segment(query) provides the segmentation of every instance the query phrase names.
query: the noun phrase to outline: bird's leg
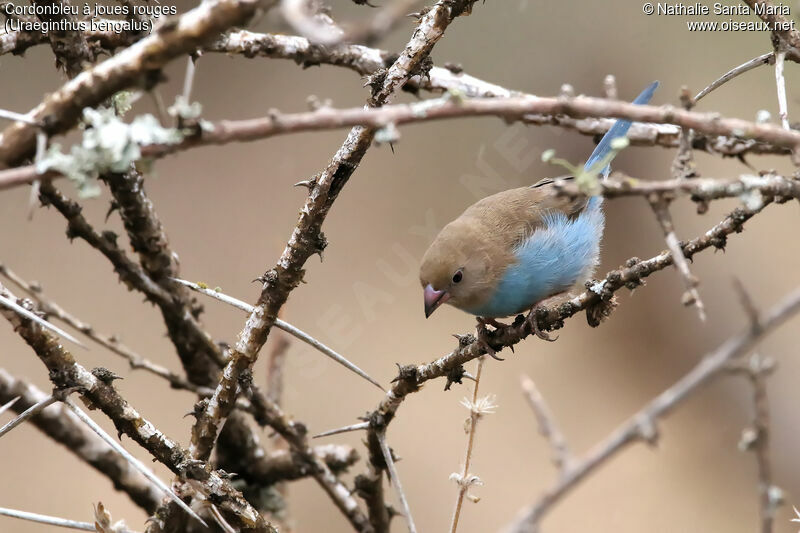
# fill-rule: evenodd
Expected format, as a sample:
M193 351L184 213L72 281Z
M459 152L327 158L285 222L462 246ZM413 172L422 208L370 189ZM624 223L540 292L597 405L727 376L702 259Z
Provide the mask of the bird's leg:
M476 317L477 323L476 329L477 333L477 339L479 346L485 350L488 355L499 361L503 361L504 359L497 356L495 349L491 347L488 341L488 336L489 332L486 326L488 324L498 327L498 323L501 327L503 325L492 319L487 319L480 317Z
M557 336L553 338L546 332L541 330L538 325L537 314L540 309L546 309L551 304L562 299L567 292L565 292L544 299L540 301L532 307L526 319L530 324L534 334L541 339L549 342L553 342L559 338Z

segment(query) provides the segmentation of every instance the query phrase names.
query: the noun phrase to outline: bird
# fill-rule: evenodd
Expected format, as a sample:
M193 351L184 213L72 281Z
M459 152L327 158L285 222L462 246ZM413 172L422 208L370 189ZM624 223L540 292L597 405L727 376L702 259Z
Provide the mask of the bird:
M559 180L571 180L574 176L545 178L532 185L504 191L487 197L470 206L457 218L445 226L433 240L422 259L419 277L423 289L425 318L445 303L477 316L479 339L490 356L495 354L486 341L486 324L501 328L497 319L530 311L528 318L535 333L545 340L555 340L539 330L536 319L531 320L537 306L546 300L568 292L573 287L590 279L598 264L605 219L602 207L602 197L570 197L558 194L553 185ZM610 163L617 152L614 141L625 136L633 122L620 119L608 130L585 163L583 171L597 173L606 179L610 171ZM632 103L639 105L648 104L660 82L656 81L649 84ZM593 167L604 163L598 172Z

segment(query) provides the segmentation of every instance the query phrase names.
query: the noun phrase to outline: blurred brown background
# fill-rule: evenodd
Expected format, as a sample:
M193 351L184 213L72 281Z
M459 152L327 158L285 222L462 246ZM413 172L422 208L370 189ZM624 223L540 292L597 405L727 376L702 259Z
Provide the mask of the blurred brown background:
M519 376L527 373L538 383L575 452L582 453L694 365L702 355L747 324L730 285L737 276L764 307L800 282L797 204L769 207L731 240L726 253L702 253L693 265L710 318L705 325L679 303L683 285L673 270L660 272L632 296L620 292L620 307L601 328L589 329L582 315L569 321L554 344L528 339L503 363L487 360L481 392L495 394L499 409L479 425L472 471L486 483L473 491L482 501L464 506L461 533L499 530L556 479L547 448L520 393ZM541 163L538 156L549 147L576 163L589 155L593 141L574 133L551 128L509 127L498 119L482 118L404 127L394 153L386 146L372 148L337 202L324 227L330 243L322 264L314 257L308 264L307 282L292 293L284 318L322 339L386 384L395 374L395 364L428 362L454 348L452 333L471 331L474 319L449 307L425 321L416 266L433 235L420 230L429 214L438 229L478 198L463 182L497 172L506 182L482 193L533 182L558 171ZM437 64L460 62L468 73L507 87L543 95L557 94L562 83L571 83L579 93L601 95L604 75L616 74L621 98L630 99L653 78L663 81L654 103L675 103L682 84L696 92L731 67L771 49L767 33L688 33L683 17L643 16L640 1L619 2L502 0L477 4L473 15L456 20L432 55ZM740 377L721 379L692 397L662 424L659 447L634 446L606 465L565 500L544 520L544 531L708 531L747 532L758 527L755 458L736 449L739 436L751 417L750 388ZM291 185L322 169L346 135L345 131L279 137L251 144L194 150L159 162L146 183L188 279L205 281L249 302L259 294L251 280L275 263L296 220L305 194ZM119 284L107 261L82 242L67 242L64 221L54 210L40 209L27 221L28 188L1 193L0 259L28 279L38 279L51 297L101 331L115 333L140 353L175 370L180 368L157 311ZM460 469L465 443L463 424L468 412L458 403L471 387L442 392L444 381L435 381L407 400L389 431L390 444L403 459L398 468L420 531L445 531L449 525L457 487L447 476ZM28 425L0 440L0 506L90 521L92 503L99 500L132 528L143 530L145 515L103 478ZM304 111L308 94L332 99L335 106L362 105L367 94L356 74L329 66L304 70L287 61L205 55L199 64L194 93L208 119L260 117L270 108ZM285 407L314 433L354 422L381 399L379 392L320 355L293 342L289 355ZM762 343L760 351L779 360L779 370L769 381L775 483L786 491L787 504L778 512L775 531L793 531L791 505L800 503L797 318ZM105 366L126 377L117 386L142 413L175 440L188 445L192 397L142 373L133 372L111 353L93 344L90 351L74 350L84 366ZM659 228L644 200L636 199L607 202L608 223L600 275L632 256L649 257L665 248ZM2 108L24 112L61 84L48 46L39 46L23 57L0 57ZM700 104L699 110L752 119L760 108L777 115L773 70L764 66L723 87ZM346 532L350 527L312 480L291 484L290 503L298 531ZM6 322L0 325L0 366L49 390L46 371ZM642 178L668 179L672 152L659 148L631 148L619 157L617 167ZM716 202L709 213L699 217L687 200L674 205L678 236L691 239L717 222L736 202ZM206 300L205 324L215 337L233 342L245 319L237 310ZM697 155L703 176L723 177L749 171L740 162ZM84 202L87 216L98 226L125 234L116 215L104 224L108 195ZM167 103L180 91L185 63L179 60L167 72L170 81L159 89ZM334 18L350 20L375 13L344 0L332 0ZM408 40L412 20L402 23L381 45L395 51ZM792 89L800 79L795 63L787 65L790 119L800 117ZM0 531L36 532L47 528L0 517ZM782 158L750 158L755 167L792 172ZM363 448L357 434L324 439ZM508 155L514 143L524 143L520 160ZM134 112L152 110L146 98ZM274 21L263 20L260 29L276 28ZM406 525L398 518L393 529L402 532ZM255 375L264 380L263 359Z

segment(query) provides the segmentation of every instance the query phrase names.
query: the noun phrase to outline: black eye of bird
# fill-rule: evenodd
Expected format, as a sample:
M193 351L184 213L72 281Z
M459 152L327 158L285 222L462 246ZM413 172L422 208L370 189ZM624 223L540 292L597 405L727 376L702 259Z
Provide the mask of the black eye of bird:
M462 280L463 276L463 274L461 270L458 270L453 276L452 280L454 283L458 283Z

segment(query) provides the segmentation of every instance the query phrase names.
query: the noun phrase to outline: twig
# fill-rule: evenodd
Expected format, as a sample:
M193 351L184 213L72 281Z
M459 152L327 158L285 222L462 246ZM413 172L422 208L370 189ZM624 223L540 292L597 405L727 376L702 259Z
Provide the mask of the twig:
M568 446L565 438L555 421L554 417L542 395L531 378L525 375L521 376L521 386L528 402L536 417L540 434L547 440L553 452L552 459L561 476L565 476L572 467L574 460Z
M463 98L446 95L440 98L407 104L388 105L378 108L353 108L339 109L323 106L314 111L297 113L273 113L266 117L213 123L197 135L173 145L149 145L142 148L143 155L156 158L179 151L203 145L222 145L232 142L245 142L262 139L277 135L359 126L382 128L387 126L475 116L497 116L507 120L519 120L536 123L536 116L565 116L577 119L592 118L622 118L635 121L677 126L696 130L711 136L726 136L790 148L800 144L800 133L775 126L732 118L723 118L717 114L686 111L667 106L641 106L623 102L583 96L571 97L543 97L529 96L502 98Z
M690 271L687 259L684 255L677 237L668 207L667 201L661 196L653 195L647 198L664 233L666 243L671 253L676 267L684 283L685 291L682 300L683 305L692 305L696 308L701 322L706 320L705 308L697 290L698 280Z
M699 176L697 172L692 148L695 131L689 128L681 128L679 146L671 166L672 178L679 179L695 178ZM682 86L680 94L681 104L686 111L691 111L696 102L692 99L687 86Z
M200 481L205 491L214 498L229 519L240 525L245 524L257 533L275 532L231 485L217 473L205 462L192 461L190 455L179 444L165 436L149 421L141 416L128 402L124 400L110 383L107 370L97 369L97 373L104 381L77 363L69 352L52 336L15 312L0 307L0 313L13 325L16 332L30 345L47 368L51 379L57 388L64 389L79 387L90 401L112 419L118 431L127 435L150 452L155 458L183 478ZM6 288L0 285L0 291L8 292Z
M272 450L261 456L253 454L246 456L240 455L237 462L220 465L227 470L228 466L234 468L240 478L260 489L274 486L283 482L306 478L312 476L305 462L288 449ZM329 444L313 447L314 452L330 470L338 475L346 471L359 460L359 456L355 449L347 445ZM259 449L259 447L240 443L232 443L235 451L241 449L244 453L248 453L246 449ZM227 430L227 424L226 429L220 434L220 445Z
M133 167L127 173L108 173L100 178L109 186L132 247L138 255L142 268L148 277L168 294L168 301L158 305L167 327L167 331L190 381L198 385L211 386L215 385L218 368L224 365L225 361L220 349L198 319L200 310L193 303L190 293L184 288L171 282L170 278L179 276L179 267L176 255L169 245L169 239L152 202L145 191L144 177Z
M305 38L294 36L263 34L242 31L233 32L206 48L207 51L242 54L248 57L260 55L272 58L290 59L306 67L314 65L327 64L348 68L366 76L388 66L391 56L387 51L355 45L341 45L333 47L314 46ZM504 98L522 96L530 96L518 91L513 91L462 72L457 74L443 67L433 67L426 76L415 76L406 84L406 88L439 92L453 92L473 98ZM770 153L789 154L788 149L735 137L696 135L693 141L695 149L730 156L752 153ZM556 115L537 115L524 117L527 124L555 126L574 130L585 135L598 136L608 131L614 121L606 119L578 119ZM680 130L675 126L651 124L636 124L627 135L633 145L656 145L673 148L678 146Z
M706 355L691 371L654 399L594 447L564 476L545 492L538 502L522 510L507 531L511 533L529 533L535 531L543 516L582 480L628 445L641 440L652 442L658 438L656 424L659 419L667 415L689 396L725 370L730 362L748 353L766 334L771 332L800 310L800 288L790 293L772 308L759 316L760 329L751 327L733 336L712 352Z
M18 121L26 123L37 126L41 125L35 121L28 116L24 114L14 112L2 109L0 109L0 118L9 120L14 121Z
M650 180L634 178L617 171L609 178L600 183L601 190L599 194L607 198L615 198L631 196L642 196L647 197L654 194L670 198L686 194L693 200L700 203L723 198L742 198L747 203L758 203L759 198L800 199L800 183L792 178L768 172L758 175L743 174L737 179L722 179L704 178L668 180ZM553 186L561 193L571 197L583 194L574 183L556 181Z
M461 474L454 474L450 477L456 479L458 486L458 494L454 510L451 521L450 533L456 533L464 499L468 492L471 486L480 482L477 476L470 475L469 470L471 462L474 443L478 422L484 413L478 406L478 390L484 362L486 358L482 357L477 360L477 366L475 376L475 384L473 390L472 401L466 403L470 410L470 416L468 420L468 434L467 445Z
M62 518L49 516L36 513L22 511L4 508L0 508L0 515L2 515L29 521L45 524L53 526L86 531L97 532L94 523L81 522ZM127 532L130 533L135 533L127 528L119 533Z
M670 106L641 106L628 103L588 97L554 98L535 97L487 98L470 99L446 96L434 100L372 108L336 109L324 106L314 111L289 114L274 113L262 118L210 123L199 133L175 144L151 144L142 147L142 156L150 158L161 158L173 153L202 146L227 144L233 142L249 142L274 136L355 126L378 128L421 122L479 116L497 116L507 121L518 120L531 124L551 125L555 123L547 117L560 116L561 122L578 127L577 119L605 119L612 117L685 128L706 134L705 138L692 140L693 145L699 142L706 150L738 155L764 144L781 149L779 153L786 153L800 144L800 133L764 123L751 122L734 118L724 118L712 113L699 113L676 109ZM56 172L38 173L34 165L0 171L0 190L39 180L48 180L58 176ZM680 144L679 130L669 133L677 139L668 145ZM708 137L716 138L729 147L719 146L709 142ZM603 133L607 128L590 128L586 132ZM731 151L730 142L743 148Z
M57 395L53 394L39 401L35 404L24 411L12 420L0 428L0 437L4 436L7 433L23 422L41 412L42 410L61 399Z
M320 438L334 435L349 432L356 431L365 430L370 426L369 422L363 422L335 429L330 430L314 435L313 438Z
M137 83L146 72L151 72L163 66L172 59L189 52L233 26L246 22L255 12L261 2L257 0L219 0L212 2L203 3L173 20L168 24L162 25L146 37L110 58L80 73L60 88L52 93L28 115L35 121L48 119L48 133L52 135L63 132L75 125L80 118L83 108L97 105L115 93ZM4 130L0 136L0 169L18 164L24 159L31 156L35 145L36 126L17 122Z
M83 344L74 337L62 329L43 319L31 311L19 304L0 292L0 305L8 308L33 321L42 327L51 331L64 338L85 349L89 349Z
M769 453L770 416L768 403L766 378L775 369L775 361L768 357L763 357L757 353L753 353L748 360L737 361L728 365L731 371L744 374L752 386L753 411L752 426L743 431L739 446L742 451L752 451L755 455L758 472L758 489L760 513L760 533L772 533L774 517L778 506L783 502L782 491L777 487L773 485L771 463ZM751 324L756 328L761 325Z
M416 533L416 528L407 499L404 492L398 475L395 466L391 451L387 444L385 433L380 432L378 438L384 461L389 474L390 480L399 499L408 525L409 533Z
M311 346L340 364L368 381L385 392L385 389L375 380L358 367L343 356L303 331L277 317L274 323L275 327L284 331ZM254 313L255 307L235 298L225 294L217 290L213 290L196 283L181 279L175 278L170 279L197 292L209 296L250 314Z
M788 108L784 72L784 67L786 54L786 50L780 47L775 54L775 72L777 91L777 95L779 111L779 115L783 129L791 130L791 126L788 119Z
M708 94L736 77L761 65L768 64L774 62L775 58L774 52L770 52L754 58L728 71L701 91L694 97L694 101L697 102Z
M28 282L0 261L0 273L35 299L44 313L55 317L81 332L94 341L126 359L132 369L143 369L168 381L172 387L198 392L198 387L168 369L150 361L119 341L116 335L109 335L98 332L90 325L63 309L60 305L46 297L40 285Z
M198 515L168 486L149 469L120 445L116 440L109 435L85 413L71 401L67 399L64 402L78 418L94 431L100 438L120 455L125 458L127 462L143 475L182 508L191 516L207 527L206 522Z
M158 506L162 498L161 492L135 470L79 420L64 405L60 404L39 413L40 414L29 421L37 429L109 479L117 489L123 491L139 506L152 513ZM20 398L14 409L18 413L47 398L47 394L30 384L15 378L0 367L0 401L10 397Z

